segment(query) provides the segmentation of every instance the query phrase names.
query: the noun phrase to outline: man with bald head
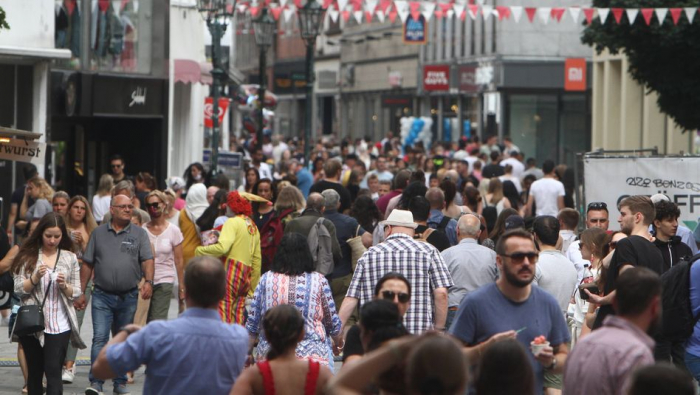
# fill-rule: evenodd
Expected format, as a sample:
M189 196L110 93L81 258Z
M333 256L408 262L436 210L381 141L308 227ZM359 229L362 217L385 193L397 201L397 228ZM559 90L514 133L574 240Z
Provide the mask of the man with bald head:
M482 225L479 217L470 213L459 218L456 232L459 243L455 246L442 251L443 258L453 280L454 284L448 291L448 310L446 327L449 328L463 298L470 293L485 285L496 282L498 274L498 268L496 262L496 253L492 249L479 245L477 241L482 231Z

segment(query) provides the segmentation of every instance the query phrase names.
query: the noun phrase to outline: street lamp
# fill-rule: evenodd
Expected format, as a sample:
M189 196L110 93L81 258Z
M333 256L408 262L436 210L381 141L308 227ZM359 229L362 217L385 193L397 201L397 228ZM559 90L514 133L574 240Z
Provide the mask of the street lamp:
M260 85L258 90L259 108L259 120L256 137L256 147L262 149L264 114L264 106L266 86L266 53L268 48L272 45L274 37L274 30L276 23L274 19L269 15L266 7L262 9L260 17L253 21L253 27L256 43L259 47L259 67Z
M299 17L301 36L305 43L307 48L306 57L306 103L305 126L304 149L304 155L308 167L310 168L312 162L310 157L312 120L314 71L313 72L314 49L316 39L320 32L321 24L325 10L321 5L314 0L308 0L306 4L299 11Z
M221 40L226 30L229 18L233 17L235 9L235 4L236 0L197 0L197 7L203 18L206 22L212 38L211 52L212 62L212 83L210 94L213 100L212 107L212 137L211 170L212 174L216 173L217 168L220 134L219 127L219 99L221 95L221 89L224 85L227 73L223 68L221 60Z

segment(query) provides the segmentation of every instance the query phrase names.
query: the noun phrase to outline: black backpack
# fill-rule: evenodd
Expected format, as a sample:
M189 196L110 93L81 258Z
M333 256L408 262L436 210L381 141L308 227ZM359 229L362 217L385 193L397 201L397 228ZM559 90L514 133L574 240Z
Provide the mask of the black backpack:
M693 333L694 327L697 322L699 317L693 315L690 299L690 271L693 264L700 258L700 254L690 257L684 257L661 276L662 288L662 295L661 300L663 313L662 320L661 335L666 339L675 342L681 342L687 340Z

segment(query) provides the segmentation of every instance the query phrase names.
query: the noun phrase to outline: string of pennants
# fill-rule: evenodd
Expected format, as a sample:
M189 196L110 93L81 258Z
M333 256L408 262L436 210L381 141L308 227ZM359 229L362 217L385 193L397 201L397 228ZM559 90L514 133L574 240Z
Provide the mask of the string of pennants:
M357 24L377 22L384 23L387 19L393 24L398 17L404 25L409 16L414 20L424 17L427 22L433 19L458 18L465 22L468 16L473 22L479 18L486 22L492 18L499 21L510 20L519 23L522 19L534 24L536 20L545 25L552 21L559 23L568 18L573 24L578 24L582 16L589 25L597 16L603 24L610 23L622 24L626 22L631 25L640 17L647 26L652 25L655 15L657 24L669 23L678 24L684 14L691 25L699 8L695 7L671 8L601 8L572 6L568 7L534 7L512 6L495 6L483 4L483 0L478 0L479 4L447 3L423 1L377 0L323 0L322 4L326 11L326 27L331 20L335 24L342 18L341 25L348 23L352 17ZM261 3L239 3L236 10L241 14L248 14L253 18L258 16L263 7L267 7L270 13L277 22L282 18L285 23L289 23L302 5L302 0L279 0L278 4L268 0ZM284 29L278 29L280 34L284 33Z

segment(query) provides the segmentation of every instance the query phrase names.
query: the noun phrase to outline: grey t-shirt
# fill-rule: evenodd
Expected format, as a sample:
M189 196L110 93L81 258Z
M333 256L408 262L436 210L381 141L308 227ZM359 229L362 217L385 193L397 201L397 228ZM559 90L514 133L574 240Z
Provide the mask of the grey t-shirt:
M107 222L96 228L92 233L82 260L94 269L94 285L107 292L116 293L122 293L137 287L142 277L141 262L154 258L148 236L145 230L130 223L123 229L117 233L111 226L111 222Z
M26 211L26 219L30 224L34 220L40 220L46 213L52 212L52 208L51 204L48 200L44 199L39 199Z
M535 394L542 394L544 371L544 367L534 357L530 350L530 343L537 336L544 335L553 347L570 341L570 333L564 318L555 299L550 295L537 286L532 286L530 295L526 301L518 303L506 298L494 283L485 286L465 297L460 306L449 332L471 347L487 340L495 334L508 331L522 329L517 335L516 339L525 347L535 375Z
M463 298L472 292L485 285L495 282L498 276L498 269L496 263L496 253L492 250L478 244L475 239L471 239L467 238L460 241L456 246L448 248L442 252L443 258L453 280L454 284L448 291L448 307L454 307L459 306Z
M534 283L552 295L556 299L559 304L561 311L565 314L577 283L577 272L574 264L570 261L558 250L554 251L540 251L539 259L536 265L536 271Z

